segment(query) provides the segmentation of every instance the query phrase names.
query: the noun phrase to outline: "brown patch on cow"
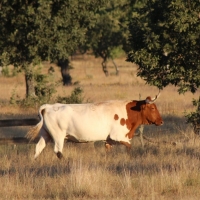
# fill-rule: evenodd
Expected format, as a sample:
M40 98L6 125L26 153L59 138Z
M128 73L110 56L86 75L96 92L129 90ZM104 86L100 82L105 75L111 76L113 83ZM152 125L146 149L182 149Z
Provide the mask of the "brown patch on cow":
M114 116L115 121L116 120L120 119L119 118L119 117L116 113Z
M123 118L121 118L120 123L123 127L126 123L126 120Z
M130 102L126 104L126 108L128 116L130 116L131 118L132 112L140 112L141 110L141 106L147 103L144 102L146 101L133 101L131 102Z
M127 129L129 129L130 131L131 127L132 127L130 122L129 119L126 119L125 124L126 122Z
M132 126L130 130L126 135L126 137L129 137L127 138L132 139L134 135L135 131L138 126Z
M126 104L127 117L126 124L127 128L129 131L126 136L130 139L133 137L136 130L139 125L144 124L151 124L162 125L163 123L162 118L161 118L159 113L155 104L146 104L146 101L144 100L140 101L133 101ZM151 100L150 96L146 98L149 100Z
M141 105L144 104L144 101L131 101L133 102L129 102L126 106L127 116L128 118L126 120L126 124L127 128L129 131L126 136L130 139L132 138L134 134L137 127L142 123L141 116Z

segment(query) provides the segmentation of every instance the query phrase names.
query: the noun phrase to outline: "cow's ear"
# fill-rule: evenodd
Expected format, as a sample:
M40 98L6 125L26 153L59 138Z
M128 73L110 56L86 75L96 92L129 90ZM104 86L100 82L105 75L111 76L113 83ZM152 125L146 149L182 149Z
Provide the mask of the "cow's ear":
M150 96L148 96L145 101L147 104L151 103L151 101L152 101Z

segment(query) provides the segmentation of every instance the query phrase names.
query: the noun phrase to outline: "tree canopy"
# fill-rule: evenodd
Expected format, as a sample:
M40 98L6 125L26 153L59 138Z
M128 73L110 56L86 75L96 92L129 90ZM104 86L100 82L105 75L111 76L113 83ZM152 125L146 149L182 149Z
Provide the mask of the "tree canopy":
M104 0L96 2L92 0L77 1L69 0L41 0L33 1L21 0L23 1L15 0L5 0L0 3L0 62L5 65L12 64L15 66L21 66L25 71L25 75L27 86L27 95L28 97L32 87L30 87L33 76L32 75L32 67L42 61L47 60L53 61L61 59L68 59L68 56L72 54L83 41L84 43L86 30L93 25L95 21L94 14L99 7L103 4Z
M129 40L131 47L131 51L129 51L127 60L136 63L138 66L138 76L142 77L148 84L156 86L161 89L170 84L177 86L180 93L183 93L189 90L193 93L199 88L200 84L200 8L200 4L198 0L191 1L175 0L167 0L163 1L155 0L144 0L142 1L136 1L136 3L132 4L132 16L129 23L130 36Z
M142 77L148 84L156 86L161 89L170 84L178 86L180 93L189 90L194 93L200 85L200 13L200 5L198 0L191 1L175 0L171 1L167 0L162 1L154 0L130 1L131 0L109 1L101 0L97 1L89 0L80 1L76 0L40 0L34 1L26 0L3 0L0 4L0 65L6 65L11 64L22 67L25 71L25 75L27 86L27 93L29 96L29 89L35 89L31 85L32 77L32 70L35 65L44 60L57 61L63 65L69 63L68 58L73 52L82 47L93 51L94 55L102 57L104 64L108 58L113 58L113 50L120 46L127 51L128 55L127 60L138 64L138 76Z
M112 1L107 1L107 3L98 10L95 15L96 19L95 25L88 29L86 36L87 40L84 44L82 48L87 50L91 50L96 57L101 57L103 60L102 65L105 75L108 75L107 66L106 68L106 63L108 59L112 59L115 57L114 52L118 47L119 51L123 49L126 49L128 40L128 17L127 0L118 0L120 1L110 0Z
M12 1L2 1L0 9L1 25L1 32L0 36L1 40L1 52L7 59L7 63L11 63L18 66L24 63L38 63L38 61L49 59L52 60L60 58L66 58L74 52L79 44L84 41L85 37L84 36L88 28L94 24L93 18L95 10L101 5L101 1L95 4L92 0L82 1L63 0L59 1L54 0L50 1L45 1L41 0L35 1L24 1L14 0Z

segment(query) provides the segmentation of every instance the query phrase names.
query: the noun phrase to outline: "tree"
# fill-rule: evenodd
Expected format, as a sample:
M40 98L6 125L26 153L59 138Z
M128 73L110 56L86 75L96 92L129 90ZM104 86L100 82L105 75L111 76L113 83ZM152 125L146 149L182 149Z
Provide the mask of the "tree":
M141 1L136 1L136 3L132 4L132 17L129 25L130 35L129 42L132 50L128 52L128 61L136 63L138 66L138 76L142 77L148 84L156 86L161 89L170 84L177 86L179 93L183 93L187 91L196 92L200 85L200 16L200 5L198 0L191 1L175 0L167 0L163 1L155 0L145 0Z
M199 1L185 1L179 0L169 1L147 0L142 2L144 3L135 4L133 8L133 15L129 25L130 29L130 36L129 41L132 49L128 54L128 60L137 64L139 70L138 75L145 79L150 84L162 88L169 84L173 84L179 87L179 92L184 92L188 90L195 92L200 85L200 39L199 35L200 31L200 12L199 14L200 6Z
M85 34L88 28L94 24L94 21L93 17L95 12L104 1L105 0L101 0L96 3L92 0L86 0L82 1L74 0L38 0L34 1L24 0L5 0L0 3L0 20L1 18L0 27L0 62L5 65L12 64L17 67L21 67L25 71L26 91L26 97L35 96L33 72L34 66L45 60L56 61L69 64L69 57L85 39ZM65 65L60 65L64 68L69 67ZM67 73L67 70L62 70Z
M107 1L107 3L99 9L95 16L96 18L96 22L94 26L88 29L87 34L87 41L81 49L88 50L92 50L95 56L103 58L102 65L102 69L106 76L108 76L107 63L108 59L112 59L113 63L116 68L116 74L118 74L118 69L113 59L115 58L114 52L119 51L126 48L128 36L127 9L127 0L122 0L118 1L113 0Z

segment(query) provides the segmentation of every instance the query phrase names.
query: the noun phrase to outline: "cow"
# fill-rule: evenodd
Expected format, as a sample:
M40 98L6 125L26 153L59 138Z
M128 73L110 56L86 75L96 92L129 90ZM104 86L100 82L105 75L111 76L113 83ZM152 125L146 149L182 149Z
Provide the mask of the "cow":
M58 103L54 104L44 104L39 109L39 114L40 120L38 124L30 129L26 136L31 140L34 140L39 134L40 138L36 146L34 158L37 158L45 147L47 142L52 139L54 142L54 151L59 159L63 157L62 152L65 138L66 139L77 142L105 141L106 149L110 149L115 142L125 145L129 150L131 147L131 141L138 126L144 124L154 124L158 126L164 123L154 102L158 98L158 94L153 100L149 96L144 100L134 100L130 101L122 100L114 100L96 103L76 104L62 104Z

